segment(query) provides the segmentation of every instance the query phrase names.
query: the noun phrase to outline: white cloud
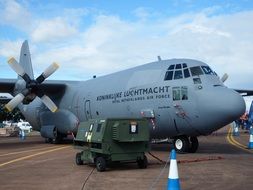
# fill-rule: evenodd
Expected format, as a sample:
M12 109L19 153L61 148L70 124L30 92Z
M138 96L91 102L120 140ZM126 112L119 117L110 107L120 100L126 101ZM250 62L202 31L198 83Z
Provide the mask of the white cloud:
M27 33L31 39L35 42L55 42L66 38L66 40L71 36L75 35L77 33L77 29L80 22L80 18L88 14L88 10L80 8L76 9L62 9L62 15L58 17L45 19L41 19L36 15L26 8L25 3L18 2L14 0L5 0L0 2L0 25L11 26L17 28L17 29Z
M13 0L7 0L0 2L0 6L4 8L0 11L0 23L8 25L10 25L23 31L27 31L28 27L29 28L31 21L31 16L29 11L24 7L20 5L20 4Z
M51 20L44 20L40 21L34 30L31 35L32 39L36 42L54 42L60 39L67 38L68 38L76 34L77 32L76 28L72 26L63 19L59 17L58 17Z
M81 20L83 17L88 15L88 14L92 11L86 8L78 8L74 9L68 8L69 9L64 9L63 11L63 15L62 15L67 22L72 25L77 27L80 23L83 20Z
M136 9L132 12L137 16L135 17L137 17L142 20L143 20L147 19L150 15L149 9L144 7L140 7Z
M125 21L116 16L97 16L93 25L86 29L71 37L69 41L64 46L52 45L52 47L39 53L34 59L39 63L47 63L58 59L64 69L70 68L72 72L77 72L76 78L81 78L85 75L92 75L96 73L99 75L105 74L156 60L156 55L161 55L163 59L178 57L195 58L206 62L221 75L226 72L230 75L227 85L239 88L242 83L247 86L251 85L250 81L250 77L253 70L251 59L251 55L253 51L253 26L249 23L253 18L253 12L236 13L232 15L222 15L211 17L202 12L202 13L180 15L179 17L169 18L155 21L142 21L138 20L134 22Z
M220 75L226 72L230 76L226 83L229 86L237 88L247 87L248 88L253 87L250 81L253 70L252 64L253 40L253 25L250 23L253 18L253 11L238 12L231 14L215 15L215 11L220 7L212 7L196 13L191 12L173 17L164 17L159 19L157 13L155 19L143 19L154 13L142 8L134 10L136 14L139 15L139 19L132 21L122 19L118 16L104 15L94 16L94 22L89 26L84 29L80 29L80 24L86 21L83 17L88 13L83 9L77 9L65 10L68 14L45 20L34 20L29 34L32 40L33 50L31 51L35 69L35 73L41 73L42 70L53 61L58 61L61 65L61 69L55 73L55 77L59 79L64 75L65 79L69 78L82 80L95 74L102 75L139 65L156 60L157 55L161 55L162 59L177 58L190 58L202 60L210 65ZM4 56L9 53L4 50L5 45L0 44L0 54Z
M19 56L21 44L22 44L22 40L18 39L20 40L15 41L5 40L1 40L0 43L0 70L1 76L0 78L16 78L17 76L17 75L11 68L8 64L8 62L7 64L8 58L13 57L17 60L19 60Z
M0 56L4 57L8 57L12 56L16 58L16 59L19 58L20 49L22 42L22 40L13 41L7 40L5 41L1 40L0 43Z

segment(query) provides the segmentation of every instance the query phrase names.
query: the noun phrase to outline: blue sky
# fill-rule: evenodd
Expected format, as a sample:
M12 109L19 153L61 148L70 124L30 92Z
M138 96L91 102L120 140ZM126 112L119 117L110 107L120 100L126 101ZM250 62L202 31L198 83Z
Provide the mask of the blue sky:
M76 80L85 80L95 75L99 76L154 61L159 54L163 59L176 58L191 58L203 61L210 65L219 75L230 74L226 84L232 88L253 88L251 78L253 71L252 57L253 47L253 1L241 0L225 1L214 0L210 1L184 0L132 0L126 1L106 0L79 0L52 1L22 0L18 1L10 0L0 0L0 78L16 78L15 74L6 63L8 57L13 56L18 59L21 44L27 38L29 42L35 76L39 75L46 67L54 61L60 62L61 68L49 79Z

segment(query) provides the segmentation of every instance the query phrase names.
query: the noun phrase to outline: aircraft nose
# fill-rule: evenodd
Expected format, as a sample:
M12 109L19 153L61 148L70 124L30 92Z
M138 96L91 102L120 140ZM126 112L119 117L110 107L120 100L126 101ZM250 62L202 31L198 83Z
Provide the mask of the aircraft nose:
M237 119L243 114L244 114L246 107L245 102L243 98L240 94L233 90L229 89L227 89L226 93L224 93L223 97L221 97L220 101L220 105L224 105L222 106L220 106L221 111L226 114L227 114L229 120L233 121Z
M212 89L205 94L206 95L202 94L201 98L199 98L200 115L202 115L204 119L203 121L203 125L205 125L205 130L210 132L220 128L228 124L237 119L244 113L246 108L244 100L240 94L233 90L223 87L222 88Z

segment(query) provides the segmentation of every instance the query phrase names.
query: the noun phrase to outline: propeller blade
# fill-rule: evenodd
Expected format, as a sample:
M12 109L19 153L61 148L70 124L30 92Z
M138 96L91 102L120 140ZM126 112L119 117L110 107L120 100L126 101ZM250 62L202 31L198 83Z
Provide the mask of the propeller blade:
M14 71L20 76L28 83L32 80L30 79L29 75L26 74L24 69L23 69L21 65L19 65L19 63L14 59L16 58L11 57L8 61L9 64Z
M25 96L21 93L20 93L16 95L13 99L8 102L5 106L6 109L11 112L18 104L22 102Z
M41 97L40 97L43 103L47 106L50 111L51 109L51 112L56 112L58 109L56 105L54 103L48 96L44 95Z
M49 66L36 80L38 83L42 83L42 82L56 71L59 67L59 66L58 64L54 62L54 63Z
M224 83L228 78L228 74L226 73L222 76L221 81Z
M11 57L8 61L8 62L11 67L19 76L23 76L25 73L24 69L23 69L15 59L16 58Z

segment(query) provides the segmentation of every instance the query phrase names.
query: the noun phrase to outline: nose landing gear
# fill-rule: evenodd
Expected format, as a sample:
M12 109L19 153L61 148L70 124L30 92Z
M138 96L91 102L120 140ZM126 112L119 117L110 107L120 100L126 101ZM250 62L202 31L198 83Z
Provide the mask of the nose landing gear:
M173 141L174 148L175 148L177 152L182 153L195 153L197 150L199 145L197 137L190 137L190 138L184 135L176 137L175 137Z

